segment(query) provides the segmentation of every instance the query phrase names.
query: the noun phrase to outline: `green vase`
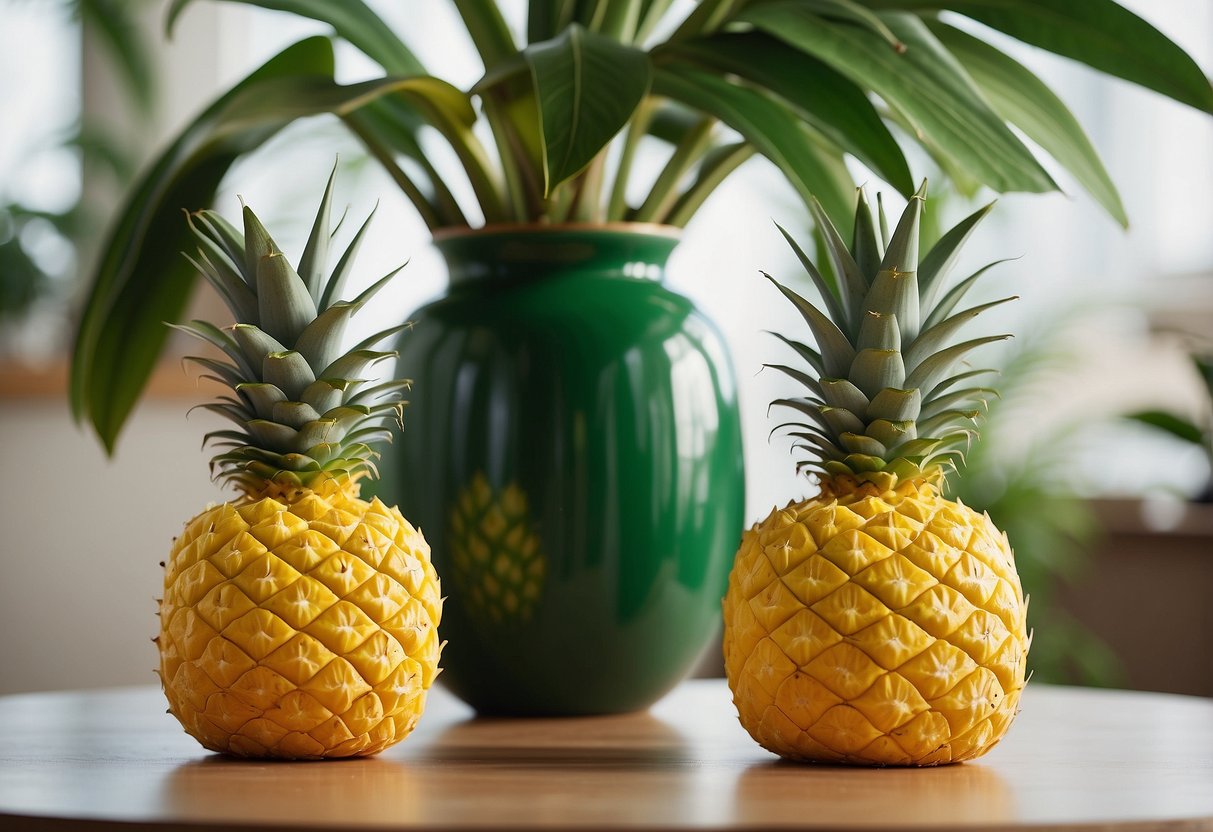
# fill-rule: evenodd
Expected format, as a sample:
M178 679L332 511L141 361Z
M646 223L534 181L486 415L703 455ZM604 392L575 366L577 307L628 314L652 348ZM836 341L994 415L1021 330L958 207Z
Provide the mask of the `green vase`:
M743 522L744 478L736 386L726 348L716 327L687 299L662 285L665 262L678 240L673 230L656 226L487 229L443 235L435 240L450 269L449 291L411 316L414 326L400 341L399 375L414 381L403 434L383 461L382 491L425 531L447 596L440 633L446 641L442 681L481 713L558 715L622 712L647 707L686 676L718 628L721 600Z

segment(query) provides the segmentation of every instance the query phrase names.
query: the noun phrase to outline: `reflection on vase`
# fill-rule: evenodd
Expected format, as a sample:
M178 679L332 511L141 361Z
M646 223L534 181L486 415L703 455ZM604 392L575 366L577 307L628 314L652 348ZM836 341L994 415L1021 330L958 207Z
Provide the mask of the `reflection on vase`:
M531 620L544 588L547 562L542 552L525 493L514 483L495 491L482 471L477 473L456 501L451 513L448 547L454 580L468 600L473 613L488 623L507 626Z

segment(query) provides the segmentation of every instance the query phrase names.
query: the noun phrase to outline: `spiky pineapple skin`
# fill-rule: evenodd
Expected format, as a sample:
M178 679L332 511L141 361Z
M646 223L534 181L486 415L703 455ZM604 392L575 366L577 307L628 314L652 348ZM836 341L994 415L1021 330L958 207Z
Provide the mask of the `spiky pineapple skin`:
M451 573L469 601L469 611L493 625L524 623L531 620L543 592L547 566L531 516L525 492L516 483L495 491L483 473L477 473L463 490L451 511L450 530L447 543L451 562Z
M284 493L210 507L189 521L166 562L165 589L160 610L160 676L171 710L186 730L208 749L242 756L302 759L372 755L406 737L417 723L438 669L441 646L436 635L442 607L440 587L425 539L394 507L358 498L356 483L314 489L296 488Z
M786 758L808 761L878 765L933 765L973 759L987 752L1003 737L1015 715L1023 686L1029 640L1024 597L1009 543L988 517L940 496L934 481L913 480L888 488L840 477L818 497L777 510L744 534L724 601L726 674L742 724L763 747Z

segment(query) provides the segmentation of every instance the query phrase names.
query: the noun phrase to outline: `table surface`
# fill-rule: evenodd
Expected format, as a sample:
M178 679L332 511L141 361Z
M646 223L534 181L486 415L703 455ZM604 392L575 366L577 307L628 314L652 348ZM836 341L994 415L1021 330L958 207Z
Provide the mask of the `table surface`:
M33 694L0 698L0 828L6 830L169 829L260 829L277 826L305 829L522 828L870 828L993 829L1031 826L1213 830L1213 700L1167 695L1029 685L1021 714L1003 743L980 761L932 769L858 769L783 763L757 746L739 726L723 680L687 681L648 712L620 716L542 720L479 720L449 694L436 689L417 732L377 758L311 763L243 761L207 753L181 732L156 688Z

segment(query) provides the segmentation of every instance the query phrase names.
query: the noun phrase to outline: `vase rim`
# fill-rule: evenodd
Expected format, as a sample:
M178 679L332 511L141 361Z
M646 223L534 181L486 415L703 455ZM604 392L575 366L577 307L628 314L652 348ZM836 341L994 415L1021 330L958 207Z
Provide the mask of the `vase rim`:
M576 233L597 232L663 237L677 241L682 239L683 229L677 226L647 222L612 221L604 223L582 222L559 223L521 222L493 223L479 227L447 227L435 229L432 233L433 242L472 237L515 234L572 232Z

